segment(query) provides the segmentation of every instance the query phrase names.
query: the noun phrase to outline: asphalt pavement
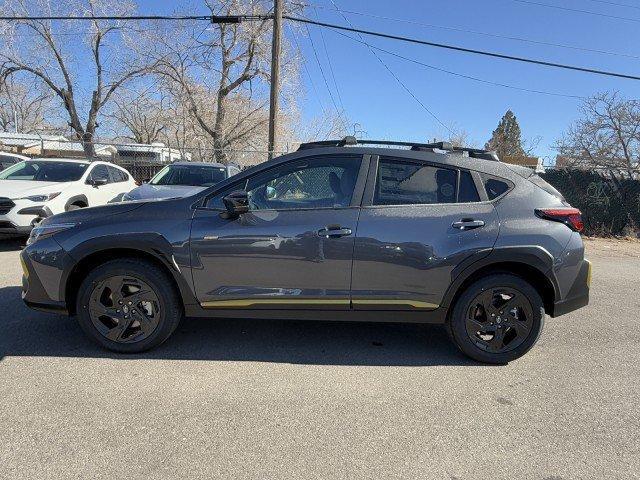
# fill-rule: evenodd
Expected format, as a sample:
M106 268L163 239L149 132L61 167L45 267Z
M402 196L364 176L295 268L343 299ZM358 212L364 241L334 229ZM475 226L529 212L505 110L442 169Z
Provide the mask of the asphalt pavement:
M414 325L187 319L168 342L156 350L137 356L116 355L100 349L86 339L73 319L31 311L20 301L19 243L2 240L0 244L0 478L256 478L326 479L333 478L508 479L640 479L640 242L620 247L608 242L588 242L588 252L594 266L591 304L585 309L548 321L538 345L522 358L506 366L486 366L470 361L457 352L440 328Z

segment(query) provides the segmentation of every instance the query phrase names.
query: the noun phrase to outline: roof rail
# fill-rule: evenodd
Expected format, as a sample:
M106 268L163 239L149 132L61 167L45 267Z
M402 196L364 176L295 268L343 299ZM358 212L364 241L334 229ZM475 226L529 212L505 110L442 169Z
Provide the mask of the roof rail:
M470 157L496 161L500 161L495 152L481 149L454 146L449 142L443 141L432 143L423 143L380 140L358 139L352 136L347 136L340 140L330 140L302 143L297 150L304 150L313 148L328 147L341 147L351 145L373 145L396 146L409 147L414 151L426 151L441 150L463 154L465 153Z

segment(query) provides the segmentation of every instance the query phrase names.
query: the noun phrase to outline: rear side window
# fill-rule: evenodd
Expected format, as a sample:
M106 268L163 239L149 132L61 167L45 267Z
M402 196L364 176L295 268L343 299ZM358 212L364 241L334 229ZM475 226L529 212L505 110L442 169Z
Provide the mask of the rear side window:
M509 190L510 186L506 182L493 178L486 178L484 183L488 198L492 200L498 197Z
M447 203L455 203L457 187L457 171L452 169L440 168L434 166L418 164L396 159L381 158L378 165L378 172L373 202L374 205L428 204Z

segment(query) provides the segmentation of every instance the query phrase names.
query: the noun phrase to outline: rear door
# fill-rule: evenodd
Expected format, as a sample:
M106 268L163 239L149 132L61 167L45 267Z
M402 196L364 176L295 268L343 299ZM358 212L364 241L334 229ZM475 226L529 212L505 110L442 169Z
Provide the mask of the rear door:
M451 281L452 270L466 258L474 254L481 255L493 247L498 235L498 218L492 203L486 201L486 195L480 191L480 176L474 172L418 160L389 157L373 157L360 216L355 246L352 285L352 303L355 310L430 310L438 307Z

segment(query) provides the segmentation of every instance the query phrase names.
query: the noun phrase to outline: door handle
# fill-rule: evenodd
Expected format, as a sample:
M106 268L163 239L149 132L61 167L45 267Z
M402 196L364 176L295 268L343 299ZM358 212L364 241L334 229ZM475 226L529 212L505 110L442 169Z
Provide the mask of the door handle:
M345 236L348 236L352 234L352 230L349 228L343 228L339 226L331 225L317 231L318 236L328 238L337 238Z
M451 227L462 230L469 230L479 228L484 226L485 222L481 220L466 219L462 219L462 220L454 222Z

